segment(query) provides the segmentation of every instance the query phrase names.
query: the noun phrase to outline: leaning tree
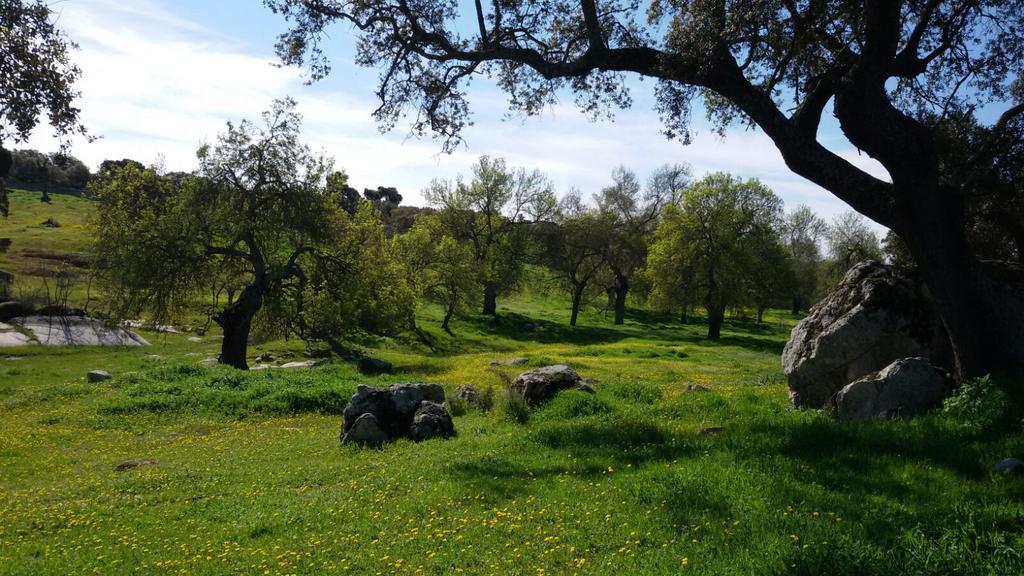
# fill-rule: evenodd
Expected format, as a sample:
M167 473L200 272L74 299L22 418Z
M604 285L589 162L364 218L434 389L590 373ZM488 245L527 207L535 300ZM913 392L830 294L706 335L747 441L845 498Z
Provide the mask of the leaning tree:
M346 23L357 29L357 63L381 69L377 118L386 128L411 111L413 132L435 132L452 150L468 122L466 83L475 75L490 75L509 95L512 109L535 115L566 86L585 111L595 114L631 103L626 83L629 73L657 79L656 100L668 134L688 141L691 103L700 96L710 117L723 126L735 121L758 126L771 139L792 171L823 187L869 218L892 229L905 241L928 283L954 349L958 374L1001 372L1024 375L1024 301L990 279L970 248L965 230L963 187L940 175L932 118L969 110L981 104L1002 103L1006 110L992 126L996 135L1024 114L1024 103L1014 103L1010 87L1024 57L1024 0L710 0L637 2L630 0L551 0L475 3L467 14L461 2L428 0L350 1L265 0L265 4L291 22L276 47L285 64L308 64L314 80L330 72L321 44L332 23ZM818 141L818 130L829 106L849 142L885 166L891 182L860 169ZM993 147L985 144L971 163L988 163Z

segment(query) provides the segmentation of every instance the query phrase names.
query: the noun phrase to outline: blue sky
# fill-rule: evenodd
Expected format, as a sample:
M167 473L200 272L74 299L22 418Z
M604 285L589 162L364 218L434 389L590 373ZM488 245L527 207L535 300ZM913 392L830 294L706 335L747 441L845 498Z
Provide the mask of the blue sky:
M411 204L423 204L421 191L433 177L451 178L468 172L478 155L504 156L511 165L542 169L562 194L574 186L588 196L608 183L611 170L621 164L633 169L643 178L664 163L689 163L698 177L708 171L727 170L745 177L758 177L777 192L790 208L804 202L828 218L848 208L827 192L789 172L771 142L760 132L732 128L724 139L713 134L697 112L697 136L690 147L663 138L660 123L651 107L654 82L634 82L634 108L616 114L615 121L590 122L574 109L571 94L536 118L506 118L504 96L484 79L476 80L470 93L475 125L465 131L466 146L451 155L441 154L437 141L410 138L401 125L389 134L380 134L370 115L375 106L376 72L351 65L352 35L343 27L332 31L333 74L321 83L306 87L299 70L274 67L273 43L285 24L255 0L62 0L51 5L59 14L59 26L82 47L73 57L83 70L81 106L84 123L101 139L91 143L75 142L72 153L94 167L103 159L131 157L146 163L160 162L169 170L193 170L197 146L214 139L226 121L257 117L276 98L289 95L295 98L304 117L304 140L335 158L356 187L396 186ZM822 129L822 142L849 160L886 179L883 168L848 145L833 124ZM28 145L44 150L56 149L46 127L39 128Z

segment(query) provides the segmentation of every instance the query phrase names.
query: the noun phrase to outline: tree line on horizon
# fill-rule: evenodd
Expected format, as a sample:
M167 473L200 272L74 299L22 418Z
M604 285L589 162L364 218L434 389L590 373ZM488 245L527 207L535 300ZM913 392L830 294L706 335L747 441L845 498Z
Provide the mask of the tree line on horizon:
M414 312L421 301L437 302L443 309L442 329L450 331L452 317L475 309L488 316L497 314L497 301L521 287L531 265L549 269L571 300L570 325L575 325L583 305L603 302L617 325L624 322L628 298L677 314L685 323L698 307L707 312L708 338L719 338L726 309L756 309L758 322L769 306L805 311L856 261L883 257L879 241L864 219L851 212L828 224L805 205L784 213L782 199L758 181L715 172L695 181L686 165L666 165L653 172L645 183L627 167L613 168L609 184L587 200L575 189L558 199L550 181L540 171L509 167L502 158L480 157L468 178L434 179L423 192L428 208L401 207L402 195L392 187L367 188L361 196L329 157L315 153L300 141L301 120L291 99L276 101L261 122L230 123L214 144L198 148L199 169L193 173L168 172L130 160L105 161L88 183L88 196L96 199L94 261L97 277L107 289L110 317L173 320L203 301L224 332L221 362L244 368L249 336L257 323L263 332L325 342L341 353L345 336L357 330L386 334L417 329Z

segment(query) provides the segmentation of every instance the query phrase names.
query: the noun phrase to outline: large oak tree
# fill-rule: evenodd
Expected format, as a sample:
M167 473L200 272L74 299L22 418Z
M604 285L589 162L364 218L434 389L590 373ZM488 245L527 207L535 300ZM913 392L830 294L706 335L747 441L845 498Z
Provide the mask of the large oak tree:
M710 115L723 125L736 121L754 124L773 140L792 171L823 187L869 218L892 229L905 241L932 292L954 348L958 374L1004 372L1024 376L1024 301L990 279L968 245L962 187L953 179L941 177L932 119L988 103L1012 102L1011 84L1024 60L1024 0L714 0L669 1L557 0L475 2L466 14L464 2L428 0L346 1L264 0L267 5L290 20L291 28L279 38L278 51L286 64L309 64L314 79L330 71L320 45L330 24L342 21L356 28L358 63L381 69L377 117L386 128L411 111L414 131L438 133L451 150L469 119L465 83L474 76L489 75L509 94L512 109L537 114L564 86L573 91L584 110L594 113L631 104L625 81L627 73L658 79L657 98L667 133L688 140L691 102L701 96ZM892 181L872 176L822 144L816 136L829 106L849 142L883 164ZM996 135L1022 115L1024 103L1008 104L992 130ZM970 163L989 163L992 150L984 143Z

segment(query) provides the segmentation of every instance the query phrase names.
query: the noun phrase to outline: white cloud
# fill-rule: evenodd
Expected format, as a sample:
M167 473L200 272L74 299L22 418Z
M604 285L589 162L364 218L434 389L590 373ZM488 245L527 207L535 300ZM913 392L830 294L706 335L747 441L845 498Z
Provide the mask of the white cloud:
M570 105L558 105L545 111L540 118L503 121L503 101L493 88L474 87L470 95L476 124L464 132L468 146L451 155L440 154L440 145L435 141L410 139L400 129L382 136L370 116L376 105L372 86L361 81L338 82L349 64L336 61L334 81L319 87L305 87L299 71L274 67L270 45L261 53L248 53L224 31L213 30L179 16L155 0L76 0L60 3L60 25L82 48L74 57L83 70L81 107L83 122L101 139L92 143L76 142L73 153L95 168L103 159L129 157L150 163L161 157L169 170L189 170L195 167L195 150L200 143L214 139L226 121L257 117L275 97L294 95L305 118L304 139L335 157L357 187L387 185L399 187L409 203L421 203L420 190L434 177L451 178L468 172L477 155L505 156L511 165L538 168L547 173L561 192L573 185L589 195L607 184L611 170L622 163L643 176L664 163L691 163L696 176L723 169L747 177L759 177L792 205L805 202L828 218L847 207L822 189L790 173L771 141L760 132L733 131L723 140L704 129L689 147L663 138L656 113L638 107L618 114L615 122L591 123ZM887 178L878 164L848 148L836 152L877 176ZM56 148L42 127L28 144L44 150ZM646 82L637 89L650 89Z

